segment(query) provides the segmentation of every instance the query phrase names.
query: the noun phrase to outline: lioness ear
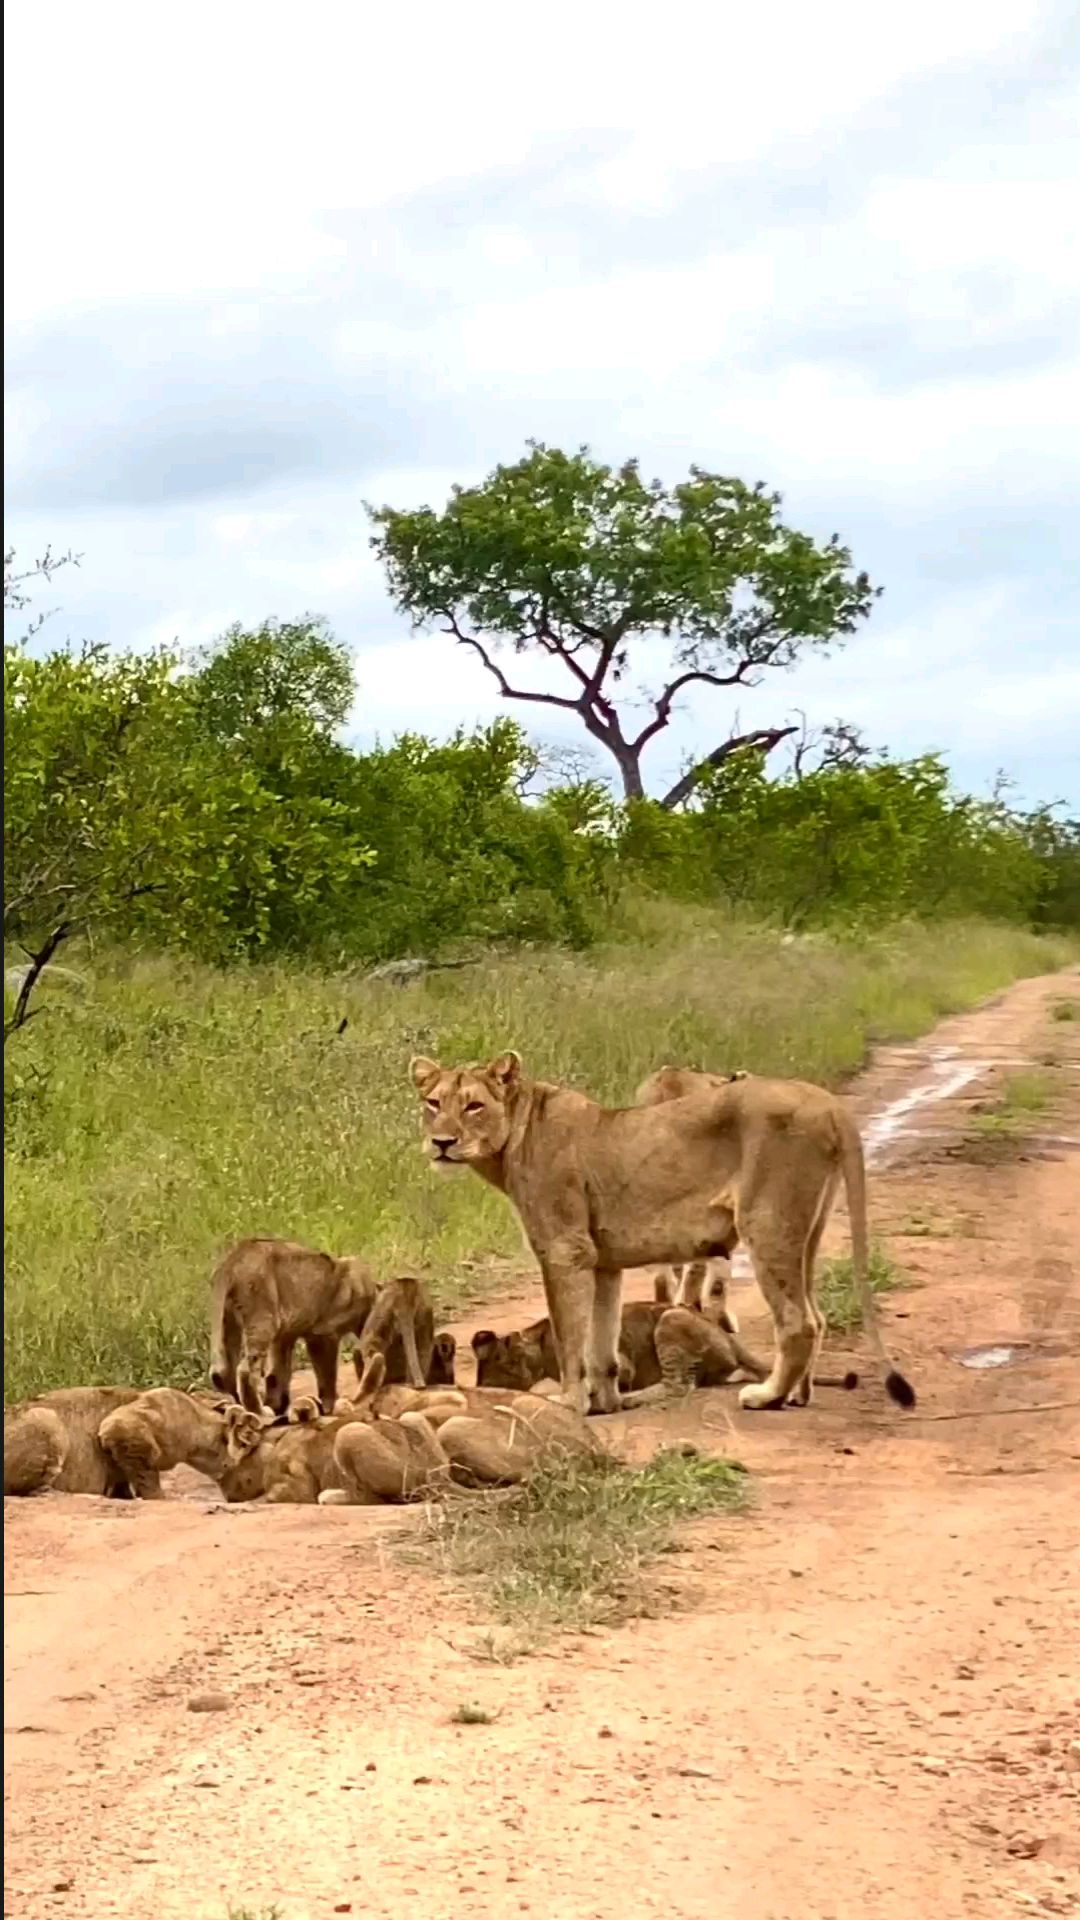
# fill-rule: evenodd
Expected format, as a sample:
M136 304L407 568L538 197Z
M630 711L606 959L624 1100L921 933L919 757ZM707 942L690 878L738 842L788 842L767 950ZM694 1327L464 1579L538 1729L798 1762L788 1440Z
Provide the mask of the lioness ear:
M510 1049L497 1056L486 1069L488 1077L505 1090L513 1086L519 1077L522 1066L521 1056L517 1051Z
M497 1335L491 1330L482 1330L474 1333L471 1343L473 1351L479 1353L482 1349L497 1343Z
M426 1095L439 1077L441 1070L438 1062L423 1056L415 1056L411 1059L409 1071L415 1086L422 1095Z

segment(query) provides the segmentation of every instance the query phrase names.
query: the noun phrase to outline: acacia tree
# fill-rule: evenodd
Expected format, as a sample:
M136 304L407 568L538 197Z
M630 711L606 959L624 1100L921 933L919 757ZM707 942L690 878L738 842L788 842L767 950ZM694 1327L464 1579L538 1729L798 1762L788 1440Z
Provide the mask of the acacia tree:
M689 479L671 489L642 480L636 460L613 470L582 449L573 455L532 442L528 455L472 488L456 487L443 511L368 508L375 530L371 543L384 564L394 603L419 626L436 624L479 658L504 698L574 713L617 762L626 799L643 798L642 755L671 720L678 698L691 686L754 687L765 669L791 667L808 648L822 651L850 635L877 595L835 535L824 544L782 523L779 494L692 466ZM799 728L781 725L728 736L672 786L661 801L669 809L685 801L702 773L744 746L768 752ZM564 674L563 691L517 685L495 655L504 648L557 661ZM667 666L657 692L642 685L655 641L667 642Z

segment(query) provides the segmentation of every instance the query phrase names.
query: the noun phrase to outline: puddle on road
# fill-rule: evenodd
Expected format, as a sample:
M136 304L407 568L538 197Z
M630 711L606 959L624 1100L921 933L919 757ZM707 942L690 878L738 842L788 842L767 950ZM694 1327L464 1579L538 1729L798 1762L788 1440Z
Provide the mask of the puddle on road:
M956 1048L941 1048L931 1056L931 1078L889 1104L867 1122L863 1130L864 1153L868 1164L873 1162L903 1129L905 1119L919 1107L939 1102L955 1096L987 1069L989 1063L983 1058L957 1058Z
M984 1370L1006 1366L1029 1355L1030 1348L1027 1343L1009 1344L992 1344L972 1347L959 1351L952 1356L961 1365L972 1370Z

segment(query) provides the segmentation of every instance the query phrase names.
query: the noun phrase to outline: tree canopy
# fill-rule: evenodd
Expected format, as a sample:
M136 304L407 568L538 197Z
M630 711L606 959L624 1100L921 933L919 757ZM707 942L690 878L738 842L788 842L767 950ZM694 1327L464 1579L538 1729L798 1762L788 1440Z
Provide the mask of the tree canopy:
M479 658L505 698L573 713L616 761L626 799L644 797L643 754L671 721L678 698L694 685L722 689L754 686L766 670L790 668L808 648L821 652L849 637L869 612L877 593L836 535L822 543L784 523L778 493L693 466L688 479L671 489L642 479L636 460L612 469L583 449L572 455L532 442L527 456L470 488L456 487L444 510L372 508L373 546L384 564L393 600L418 625L437 625ZM747 745L767 751L799 729L784 724L726 737L662 797L669 809L687 798L701 773ZM559 662L563 690L517 684L496 657L505 648ZM657 686L650 686L659 641L667 659Z

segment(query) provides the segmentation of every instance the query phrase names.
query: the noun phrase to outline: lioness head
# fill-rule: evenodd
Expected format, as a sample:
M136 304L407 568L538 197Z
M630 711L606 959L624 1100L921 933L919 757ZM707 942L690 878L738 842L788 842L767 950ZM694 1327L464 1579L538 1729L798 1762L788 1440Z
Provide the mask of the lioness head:
M528 1391L544 1377L544 1363L539 1343L530 1341L518 1330L501 1337L490 1331L484 1330L474 1334L471 1344L476 1358L478 1386Z
M510 1103L521 1073L521 1058L516 1052L506 1051L484 1067L474 1065L446 1069L434 1061L420 1056L411 1061L411 1075L422 1101L426 1152L431 1164L441 1170L496 1159L506 1145L510 1128Z

